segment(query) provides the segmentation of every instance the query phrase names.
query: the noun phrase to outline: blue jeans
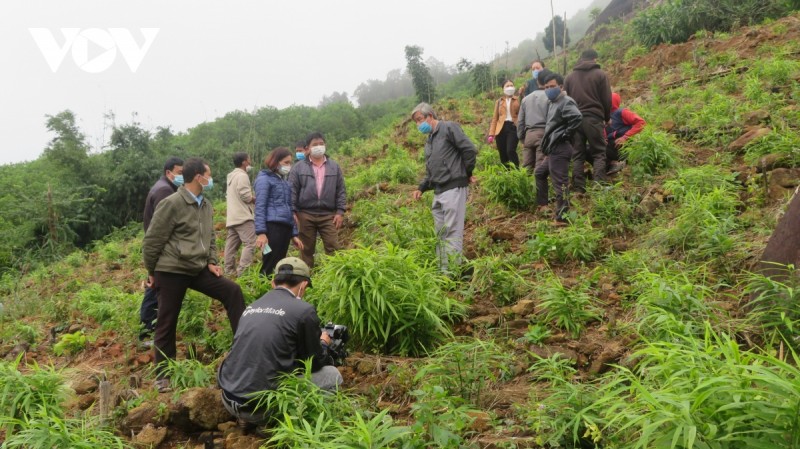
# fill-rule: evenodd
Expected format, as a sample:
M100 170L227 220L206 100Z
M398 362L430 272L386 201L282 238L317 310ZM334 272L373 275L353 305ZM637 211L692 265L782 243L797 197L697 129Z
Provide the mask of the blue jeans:
M145 340L152 336L155 329L155 323L157 316L158 298L158 294L156 290L146 287L140 310L140 320L143 327L140 333L140 340Z

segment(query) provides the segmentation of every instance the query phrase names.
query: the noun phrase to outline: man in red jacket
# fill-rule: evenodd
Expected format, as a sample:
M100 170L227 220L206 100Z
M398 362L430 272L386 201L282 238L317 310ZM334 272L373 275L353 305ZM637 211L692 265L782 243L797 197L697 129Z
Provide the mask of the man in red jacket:
M604 135L605 124L609 121L611 112L611 90L609 80L596 61L598 56L596 50L588 49L582 53L578 63L566 78L563 87L569 96L575 100L583 117L582 125L575 134L572 142L573 146L573 161L572 187L575 192L585 192L586 181L584 171L584 163L590 160L593 166L592 176L595 181L606 181L606 139Z
M616 93L612 93L612 109L610 122L606 128L606 135L608 143L606 148L607 164L607 174L617 173L625 167L625 155L621 154L620 150L628 139L642 130L646 124L645 120L634 112L625 108L620 108L621 99L620 95Z

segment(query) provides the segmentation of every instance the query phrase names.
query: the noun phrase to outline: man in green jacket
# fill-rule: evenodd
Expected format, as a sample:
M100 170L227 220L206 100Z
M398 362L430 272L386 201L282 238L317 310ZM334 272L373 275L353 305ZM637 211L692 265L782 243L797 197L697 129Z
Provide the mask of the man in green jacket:
M164 373L165 362L176 357L176 330L179 315L186 290L190 288L220 301L225 308L234 335L245 306L241 288L235 283L221 276L222 272L218 265L213 227L213 212L211 203L202 194L213 187L210 167L200 158L191 158L185 161L183 172L185 184L158 205L143 242L143 260L148 273L148 286L158 291L158 313L154 341L155 359L157 370L156 386L160 392L169 391L169 380Z

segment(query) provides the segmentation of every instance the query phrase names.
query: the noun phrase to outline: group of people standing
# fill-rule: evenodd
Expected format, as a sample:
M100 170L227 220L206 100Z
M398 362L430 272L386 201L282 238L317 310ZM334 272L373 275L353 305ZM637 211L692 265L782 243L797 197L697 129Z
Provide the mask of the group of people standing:
M297 266L304 275L290 278L296 288L309 274L313 265L317 235L321 236L328 254L339 248L337 230L342 226L346 196L343 175L339 165L327 157L324 136L320 133L312 133L306 139L300 160L296 163L291 152L283 146L270 151L251 189L249 173L252 169L249 155L240 152L233 155L234 170L227 176L226 206L226 225L227 229L224 270L218 265L212 206L206 195L214 185L210 166L200 158L181 159L172 157L165 163L163 175L148 193L144 214L143 260L148 273L145 294L140 311L143 329L139 339L146 343L152 335L157 369L156 387L162 392L170 389L165 367L176 355L176 333L178 318L187 289L192 289L220 301L226 309L232 331L236 335L239 321L246 309L241 288L228 277L239 275L252 264L256 248L262 252L262 275L270 275L276 268ZM292 240L301 251L302 260L285 257ZM316 319L317 329L308 331L319 335L319 319L302 310L303 319L308 322ZM237 265L236 258L240 246L242 251Z
M629 110L620 108L620 96L612 92L609 80L596 61L598 56L591 48L582 53L576 66L566 78L545 68L541 61L534 61L531 65L532 77L517 94L512 80L503 81L503 96L496 102L487 138L488 143L496 143L501 162L520 166L516 148L519 141L523 142L522 165L535 176L537 187L537 203L541 210L549 205L548 177L553 184L555 196L555 222L558 226L566 222L565 215L569 207L567 188L579 193L586 192L585 162L592 164L592 179L598 182L605 182L608 176L621 170L625 164L625 154L619 150L629 138L642 130L646 123L641 117ZM572 169L571 183L569 177L570 165Z

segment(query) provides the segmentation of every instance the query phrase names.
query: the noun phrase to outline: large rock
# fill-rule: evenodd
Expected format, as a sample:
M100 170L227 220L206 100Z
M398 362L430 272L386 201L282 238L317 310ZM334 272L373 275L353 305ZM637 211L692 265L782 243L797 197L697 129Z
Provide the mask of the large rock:
M216 430L220 424L231 420L233 418L224 407L221 400L220 390L213 388L191 388L183 393L178 402L174 406L171 414L172 422L177 426L187 431L193 431L197 428L207 430Z
M144 428L147 424L151 424L157 427L166 425L169 419L169 412L165 410L161 412L159 407L155 404L146 402L128 411L127 416L122 420L121 427L124 432L133 431L137 431Z
M776 185L788 189L792 189L800 185L800 169L777 168L768 173L769 185Z
M756 168L757 173L768 172L777 168L792 168L792 161L788 154L784 153L771 153L760 158Z
M536 303L531 300L521 300L511 307L511 311L518 316L523 317L527 316L534 312L536 307Z
M159 427L157 428L151 424L147 424L134 438L134 442L138 447L147 448L158 448L166 438L167 434L167 427Z
M729 145L728 149L734 152L739 152L743 150L745 146L754 140L767 135L772 131L768 128L760 127L752 127L747 129L745 133Z

